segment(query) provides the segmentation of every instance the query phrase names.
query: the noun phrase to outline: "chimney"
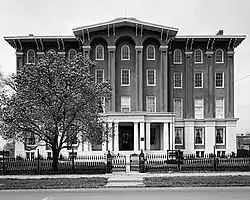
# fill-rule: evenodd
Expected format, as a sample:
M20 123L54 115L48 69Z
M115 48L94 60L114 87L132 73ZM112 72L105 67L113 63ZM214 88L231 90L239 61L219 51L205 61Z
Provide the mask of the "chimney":
M219 30L216 35L223 35L223 30Z
M29 34L29 36L35 36L33 34Z

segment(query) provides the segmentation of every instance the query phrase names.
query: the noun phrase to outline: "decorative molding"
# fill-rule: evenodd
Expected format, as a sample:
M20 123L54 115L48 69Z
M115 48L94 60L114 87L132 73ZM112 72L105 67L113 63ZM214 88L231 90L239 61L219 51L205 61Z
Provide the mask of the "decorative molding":
M205 51L206 55L213 55L214 52L212 51L206 51L206 53Z
M185 55L192 55L193 53L193 51L185 51Z
M232 55L236 52L232 51L227 51L228 56L229 55Z
M19 55L21 56L25 54L22 52L16 52L16 55L20 56Z
M143 46L135 46L135 49L138 50L142 50L143 48Z
M159 48L162 52L163 50L167 51L168 47L169 46L160 46Z
M117 46L107 46L108 49L112 49L112 50L117 48L115 47Z
M37 52L37 55L44 55L44 52Z
M67 53L65 52L58 52L59 55L65 55Z
M82 47L84 50L87 49L91 49L91 46L82 46Z

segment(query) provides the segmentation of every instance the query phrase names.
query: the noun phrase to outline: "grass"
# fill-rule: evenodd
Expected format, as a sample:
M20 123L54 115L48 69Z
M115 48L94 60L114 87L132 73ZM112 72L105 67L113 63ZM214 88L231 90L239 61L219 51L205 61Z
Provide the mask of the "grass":
M229 175L225 176L199 176L187 177L183 176L171 177L150 177L144 178L144 183L146 187L223 187L244 186L250 186L250 176L232 176Z
M0 190L4 190L25 189L60 189L81 188L97 188L104 187L107 183L107 178L99 177L92 177L90 178L76 178L72 179L68 178L60 178L54 179L56 178L30 179L0 179Z

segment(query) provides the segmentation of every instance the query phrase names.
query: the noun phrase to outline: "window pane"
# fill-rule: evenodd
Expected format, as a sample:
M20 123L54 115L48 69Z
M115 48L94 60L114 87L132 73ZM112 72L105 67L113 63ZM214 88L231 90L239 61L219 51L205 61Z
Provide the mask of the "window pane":
M155 74L155 70L153 69L148 69L147 72L147 85L150 86L155 86L155 77L156 79Z
M225 128L221 127L216 127L216 144L224 144L225 138Z
M195 73L194 76L194 82L195 88L202 88L203 86L203 73L198 72L200 73Z
M223 72L217 72L216 75L216 81L215 85L216 83L216 88L223 88L223 84L224 80L222 79L224 79L223 75L224 77Z
M216 118L224 118L224 99L216 99Z
M152 96L148 96L147 98L146 96L146 111L149 112L156 112L156 97Z
M121 99L121 112L130 112L130 97L124 96L122 96Z
M69 57L69 60L72 60L75 56L76 54L76 50L72 49L69 51L68 59Z
M128 69L122 69L121 72L121 85L124 86L129 86L130 84L130 70Z
M183 118L183 100L181 99L174 99L174 111L176 114L176 118L181 119Z
M223 61L223 51L219 49L219 50L216 51L216 63L222 63Z
M203 119L204 117L204 100L202 99L195 99L195 118L198 119Z
M34 64L35 62L35 54L34 50L29 50L27 53L27 63L31 63Z
M98 45L96 48L96 60L103 60L104 58L104 49L102 45Z
M174 73L174 88L182 88L182 73Z
M201 145L204 144L204 128L195 128L195 144Z
M130 58L130 51L129 46L125 45L123 47L122 45L121 52L121 59L124 60L129 60Z
M183 145L183 137L184 139L183 134L183 128L175 128L175 145Z
M199 50L196 50L195 53L194 60L195 58L195 63L202 63L202 52L199 48Z
M178 49L174 51L174 63L182 63L182 56L180 55L182 55L180 50Z
M147 59L150 60L154 60L155 58L155 50L154 46L151 45L147 47Z
M95 77L96 75L96 81L97 83L101 83L104 82L104 70L102 69L97 69L96 72Z

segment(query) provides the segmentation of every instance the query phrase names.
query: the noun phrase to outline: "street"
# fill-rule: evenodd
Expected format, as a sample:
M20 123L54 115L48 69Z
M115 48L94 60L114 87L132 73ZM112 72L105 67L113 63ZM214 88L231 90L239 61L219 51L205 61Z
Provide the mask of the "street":
M23 191L25 190L17 191L0 191L0 199L3 200L7 199L10 200L75 200L82 199L95 200L117 200L115 199L124 200L141 200L139 199L148 200L156 199L159 200L183 200L181 199L190 200L229 200L233 199L242 200L250 200L250 188L231 188L226 188L133 188L129 189L123 188L96 189L65 190L37 190Z

